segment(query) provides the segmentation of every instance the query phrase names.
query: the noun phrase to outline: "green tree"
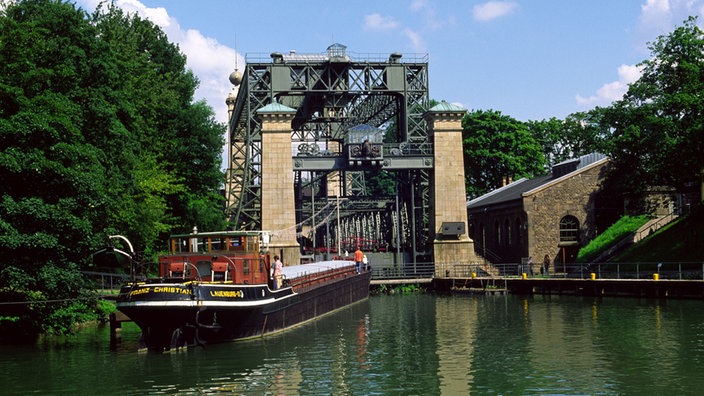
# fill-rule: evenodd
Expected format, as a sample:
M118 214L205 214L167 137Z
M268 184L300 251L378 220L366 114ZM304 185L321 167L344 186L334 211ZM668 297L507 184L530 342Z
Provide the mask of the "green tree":
M224 126L213 120L213 112L202 102L193 103L193 94L199 82L186 67L186 59L157 26L134 15L127 15L109 3L90 15L70 4L59 0L23 0L7 6L0 14L0 61L4 65L0 78L0 296L7 301L38 301L0 311L0 330L30 335L42 331L63 332L92 315L90 289L79 271L90 264L91 254L104 246L108 234L118 233L129 237L135 247L150 257L162 248L167 233L197 226L207 228L222 225L220 156Z
M631 203L643 201L637 198L650 186L670 186L682 192L695 186L704 168L704 66L704 33L696 24L697 18L691 17L667 36L661 36L649 46L652 54L651 58L641 63L642 75L637 81L631 84L625 97L608 108L594 110L602 116L602 125L612 131L606 151L613 158L614 170L610 177L612 185L620 187L624 196L633 196Z
M523 177L531 178L545 173L544 166L545 161L541 144L530 133L526 124L493 110L475 110L466 114L462 120L463 134L463 144L467 194L473 198L500 187L508 179L517 179Z
M538 121L528 121L527 126L533 138L541 144L546 162L546 169L557 163L584 155L603 150L603 142L604 134L597 121L593 120L594 114L589 112L580 112L568 115L565 120L554 118Z
M223 144L224 125L214 121L214 112L203 102L193 102L193 95L198 82L192 72L186 69L186 58L158 27L134 15L127 15L112 4L94 12L93 16L102 38L115 55L115 60L122 72L117 83L122 87L117 114L121 124L134 134L141 150L133 156L138 163L149 163L151 168L159 172L135 172L132 176L141 178L131 182L134 197L144 197L151 206L150 215L151 223L139 224L145 219L128 206L122 211L136 216L119 216L114 220L119 223L120 219L133 219L119 228L133 230L133 236L150 253L157 252L170 231L184 232L197 225L200 229L215 229L224 228L220 190L225 177L220 170L220 156ZM147 194L140 188L150 186ZM158 179L141 179L152 175Z
M9 315L0 313L0 325L23 334L32 334L41 330L63 332L86 313L85 284L79 270L89 252L98 247L102 239L100 230L94 227L106 214L104 193L107 189L103 153L83 133L84 119L82 103L90 92L92 64L91 59L99 53L95 30L88 22L85 13L68 4L35 0L9 5L0 17L0 61L3 65L0 81L0 227L0 292L11 301L37 301L35 305L25 305Z

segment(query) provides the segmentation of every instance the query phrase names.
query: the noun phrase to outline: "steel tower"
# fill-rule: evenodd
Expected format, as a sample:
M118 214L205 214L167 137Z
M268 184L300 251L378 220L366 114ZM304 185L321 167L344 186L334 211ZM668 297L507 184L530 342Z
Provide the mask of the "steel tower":
M368 248L401 252L414 262L424 260L432 254L432 242L428 238L429 206L429 179L433 166L433 150L423 115L429 107L427 54L402 55L398 53L375 55L349 53L344 45L332 44L325 53L309 54L287 53L247 54L244 73L234 72L230 79L238 91L227 100L230 109L229 132L229 164L226 187L227 217L236 229L261 231L261 182L267 175L262 174L261 122L255 111L274 102L295 110L291 128L293 152L280 155L290 155L293 164L298 230L303 246L324 247L329 250L344 249L355 243L371 243ZM373 196L367 182L383 173L395 184L395 194Z

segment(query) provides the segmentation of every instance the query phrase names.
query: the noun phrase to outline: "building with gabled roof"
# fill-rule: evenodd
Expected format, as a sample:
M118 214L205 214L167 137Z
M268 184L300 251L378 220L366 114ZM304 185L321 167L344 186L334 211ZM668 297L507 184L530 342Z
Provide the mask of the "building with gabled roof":
M467 202L469 235L474 240L475 252L494 264L505 263L525 263L531 256L534 263L534 273L538 272L547 255L551 273L562 271L560 264L575 262L578 250L619 217L622 210L604 197L601 187L610 160L602 154L594 153L554 165L550 174L532 179L520 179L475 199ZM522 271L528 271L525 266Z

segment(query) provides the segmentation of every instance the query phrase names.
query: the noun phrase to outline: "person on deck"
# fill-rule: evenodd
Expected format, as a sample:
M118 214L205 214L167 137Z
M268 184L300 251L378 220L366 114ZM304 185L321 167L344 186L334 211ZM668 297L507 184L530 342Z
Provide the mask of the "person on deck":
M274 279L273 285L275 291L281 287L282 269L283 265L278 255L274 255L273 276L273 281Z
M363 260L364 258L364 254L358 247L357 249L354 253L354 259L356 266L357 273L359 273L361 269Z

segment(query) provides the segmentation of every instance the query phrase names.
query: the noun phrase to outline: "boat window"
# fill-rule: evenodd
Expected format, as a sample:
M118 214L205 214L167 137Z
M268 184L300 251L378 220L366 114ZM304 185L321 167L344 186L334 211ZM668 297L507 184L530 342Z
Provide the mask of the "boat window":
M189 250L188 245L188 241L187 239L179 238L174 238L173 240L173 244L175 252L188 252Z
M222 251L226 249L225 242L226 241L222 238L213 238L211 241L211 250L214 251Z
M198 274L202 277L209 277L209 276L211 272L211 268L212 264L211 261L201 260L196 262L196 267L198 271Z
M249 260L245 259L244 261L243 259L243 275L249 275L250 271L249 264Z

